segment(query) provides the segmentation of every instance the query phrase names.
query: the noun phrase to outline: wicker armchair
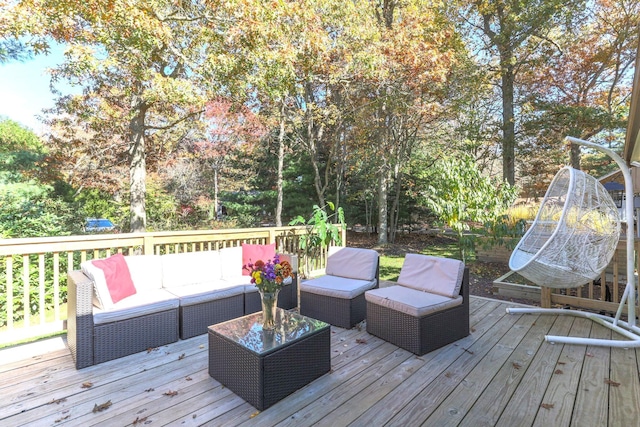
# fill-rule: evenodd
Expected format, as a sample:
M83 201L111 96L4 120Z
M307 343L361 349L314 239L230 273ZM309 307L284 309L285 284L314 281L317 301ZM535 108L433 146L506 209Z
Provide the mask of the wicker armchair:
M367 309L367 332L418 355L422 355L469 335L469 270L460 261L415 254L407 254L398 281L398 285L367 291L365 295Z
M378 287L379 263L379 255L375 250L346 247L330 247L326 268L326 275L311 280L303 281L300 285L300 313L306 316L320 320L333 325L345 328L351 328L366 318L366 304L364 292Z

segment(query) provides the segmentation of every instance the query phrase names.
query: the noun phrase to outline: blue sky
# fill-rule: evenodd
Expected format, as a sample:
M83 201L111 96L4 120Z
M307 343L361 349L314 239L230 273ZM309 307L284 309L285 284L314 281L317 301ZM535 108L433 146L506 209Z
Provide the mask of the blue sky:
M52 107L54 98L49 88L49 77L46 72L46 68L51 68L63 61L64 47L57 45L52 47L50 55L40 55L23 62L12 61L5 64L0 64L0 115L16 121L31 129L39 135L45 130L42 124L36 117L45 108ZM59 87L63 93L69 93L69 89L65 90Z

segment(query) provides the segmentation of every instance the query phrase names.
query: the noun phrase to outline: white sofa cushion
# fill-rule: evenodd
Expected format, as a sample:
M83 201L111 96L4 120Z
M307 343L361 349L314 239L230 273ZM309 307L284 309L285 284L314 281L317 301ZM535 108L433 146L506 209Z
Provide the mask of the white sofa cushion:
M212 282L220 279L221 275L220 255L218 251L198 251L194 252L161 255L162 263L163 287L167 289L177 287Z
M242 247L240 246L224 248L219 250L221 270L221 278L227 280L227 279L242 275Z
M137 293L120 301L108 310L98 308L94 308L94 324L98 325L118 321L125 320L141 316L176 308L179 306L179 301L176 296L163 289L156 289L147 291L143 293Z
M317 278L302 282L300 286L301 291L319 295L323 295L335 298L348 299L352 299L362 294L367 290L372 289L377 285L376 280L363 280L329 275L325 275Z
M163 275L161 256L157 255L135 255L133 256L126 256L124 257L128 265L133 282L137 292L145 292L149 290L162 289Z
M460 291L465 266L463 262L458 260L446 258L442 258L418 254L407 254L403 263L397 283L401 285L422 291L442 295L447 297L454 298L458 296Z
M358 248L344 247L334 247L329 248L328 258L326 268L326 274L329 275L369 281L375 279L378 266L379 254L375 250Z
M396 285L393 286L370 290L365 293L365 299L369 302L397 311L404 313L413 317L420 317L457 306L463 304L463 298L459 295L455 298L451 298L441 295L420 291L402 286Z
M220 280L216 281L176 287L167 290L180 299L180 306L187 306L211 301L217 299L221 299L243 294L244 290L242 286L231 286Z

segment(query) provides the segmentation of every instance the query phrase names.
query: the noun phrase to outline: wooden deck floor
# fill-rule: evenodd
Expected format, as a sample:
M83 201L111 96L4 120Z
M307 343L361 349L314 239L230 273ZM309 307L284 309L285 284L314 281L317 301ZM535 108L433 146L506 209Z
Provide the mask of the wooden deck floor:
M471 336L424 356L418 357L370 335L365 330L332 328L332 371L264 411L259 412L209 376L207 370L207 341L205 335L78 371L74 367L68 350L59 345L61 339L45 342L45 346L60 346L40 355L28 357L31 347L20 347L0 351L0 426L183 425L234 426L418 426L638 426L640 410L640 388L638 351L574 345L553 345L542 340L545 334L600 337L610 337L609 331L587 320L566 316L505 314L508 303L471 297Z

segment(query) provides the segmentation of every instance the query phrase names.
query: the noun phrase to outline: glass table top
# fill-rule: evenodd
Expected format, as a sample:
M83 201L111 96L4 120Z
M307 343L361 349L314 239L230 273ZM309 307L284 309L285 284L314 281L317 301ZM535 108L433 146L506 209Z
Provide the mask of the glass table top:
M331 327L327 323L292 312L277 308L276 313L276 328L272 331L263 331L262 326L262 311L210 326L209 329L257 354L264 354L274 351L285 344L299 340L312 333Z

